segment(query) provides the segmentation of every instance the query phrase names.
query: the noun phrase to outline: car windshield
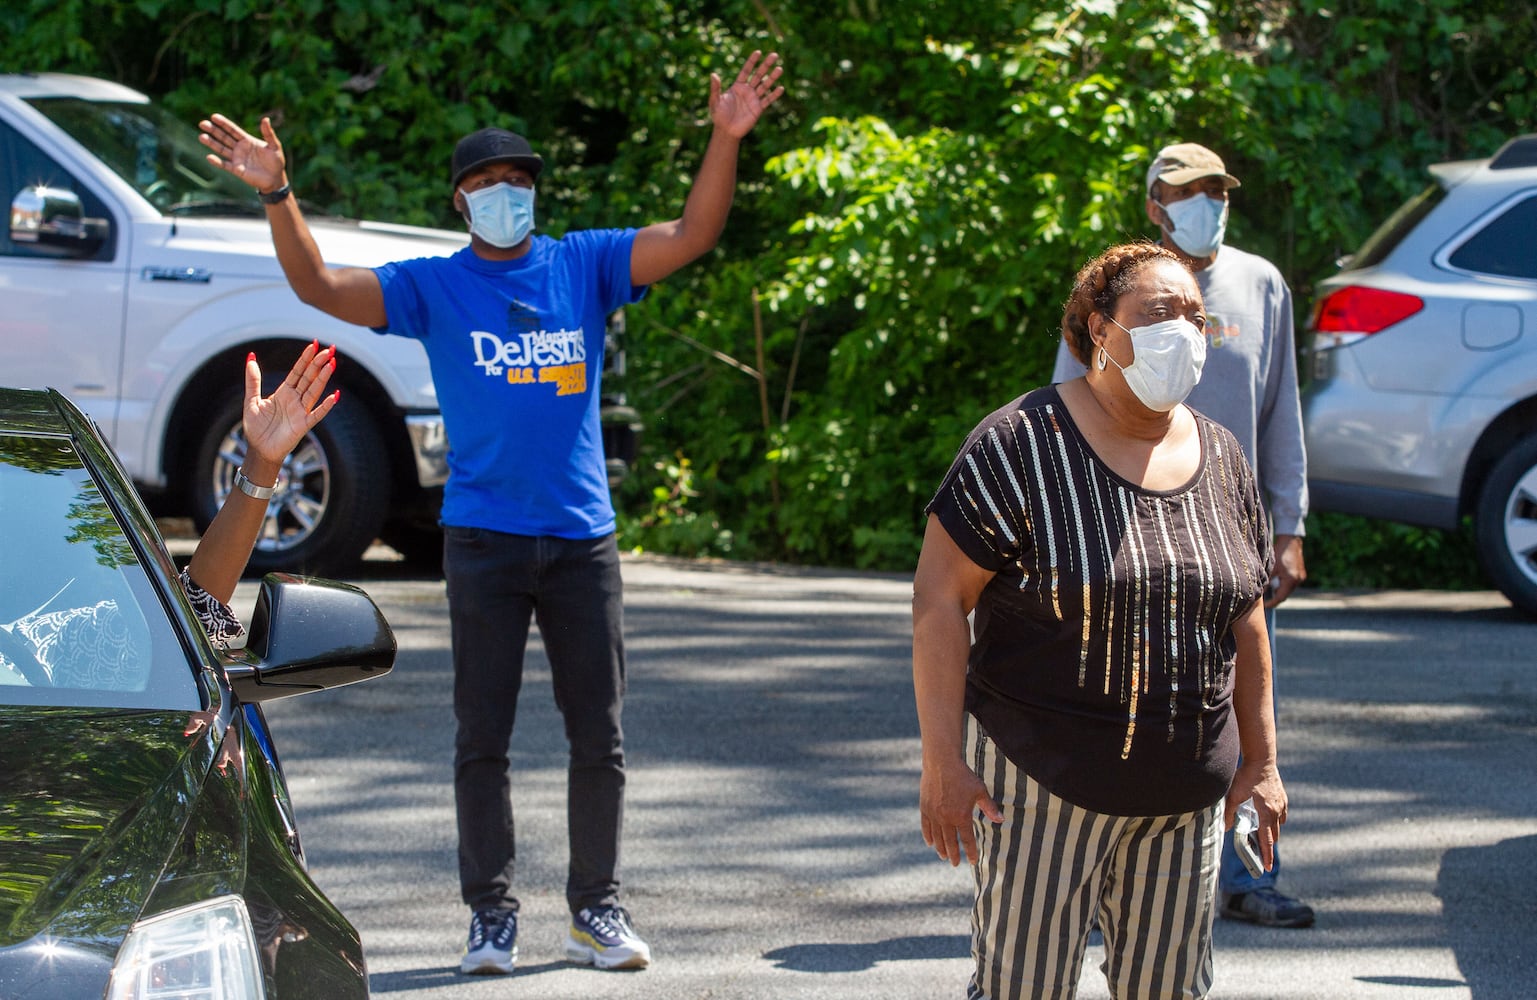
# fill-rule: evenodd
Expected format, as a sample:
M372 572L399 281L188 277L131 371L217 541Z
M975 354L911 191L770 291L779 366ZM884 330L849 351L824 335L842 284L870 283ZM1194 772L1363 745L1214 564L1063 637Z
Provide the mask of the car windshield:
M195 129L153 104L91 101L75 98L50 97L33 99L29 103L107 164L116 173L167 215L261 216L264 212L253 189L207 161Z
M200 709L201 699L185 652L130 540L68 438L55 436L0 433L0 606L0 705Z
M1384 260L1402 240L1445 197L1445 191L1439 183L1433 183L1409 199L1373 232L1341 269L1347 271L1374 266Z

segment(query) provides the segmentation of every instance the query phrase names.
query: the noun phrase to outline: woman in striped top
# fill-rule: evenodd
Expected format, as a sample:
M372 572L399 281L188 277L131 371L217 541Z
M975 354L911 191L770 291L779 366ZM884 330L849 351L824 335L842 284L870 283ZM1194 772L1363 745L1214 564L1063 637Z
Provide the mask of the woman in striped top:
M1091 926L1104 931L1106 978L1116 998L1202 997L1212 986L1211 935L1221 838L1239 804L1252 797L1259 817L1261 854L1267 866L1287 805L1276 764L1268 643L1261 599L1271 571L1270 533L1252 472L1231 433L1182 404L1204 362L1203 305L1192 273L1175 254L1148 242L1113 247L1081 269L1063 314L1062 335L1089 371L1083 378L1027 393L990 415L973 431L933 499L914 585L914 679L923 750L920 808L924 838L943 859L975 866L971 998L1073 997Z

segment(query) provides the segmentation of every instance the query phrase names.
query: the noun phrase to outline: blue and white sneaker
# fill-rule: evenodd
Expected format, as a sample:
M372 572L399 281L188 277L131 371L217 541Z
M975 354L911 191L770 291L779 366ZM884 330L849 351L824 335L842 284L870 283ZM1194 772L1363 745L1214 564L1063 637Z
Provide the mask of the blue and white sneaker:
M460 965L460 971L465 974L484 975L509 974L513 972L517 957L517 914L511 911L499 910L480 910L472 916L467 944Z
M649 966L651 959L650 946L636 935L628 912L618 905L582 909L573 916L565 948L566 957L570 961L603 969L643 969Z

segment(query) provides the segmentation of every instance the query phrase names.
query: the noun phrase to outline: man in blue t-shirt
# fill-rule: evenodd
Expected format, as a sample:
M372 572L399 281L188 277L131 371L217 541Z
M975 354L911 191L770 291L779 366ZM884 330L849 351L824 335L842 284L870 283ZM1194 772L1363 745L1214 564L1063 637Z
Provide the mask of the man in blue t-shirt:
M573 917L565 946L568 959L605 968L645 968L651 953L617 900L624 776L621 717L625 678L619 561L598 417L606 316L717 245L733 198L739 143L783 92L778 55L753 53L729 89L711 74L711 138L680 218L636 229L577 231L559 240L533 235L535 190L544 163L521 135L490 127L462 138L451 159L453 203L469 223L471 245L450 257L400 261L377 268L327 268L290 191L282 148L268 118L258 139L219 114L199 124L211 160L261 192L279 261L299 299L345 321L420 340L427 352L450 444L442 518L455 676L455 776L461 891L473 914L461 968L465 973L510 973L516 960L518 899L511 892L515 857L508 754L531 616L538 620L570 746L568 809L570 861L566 894Z

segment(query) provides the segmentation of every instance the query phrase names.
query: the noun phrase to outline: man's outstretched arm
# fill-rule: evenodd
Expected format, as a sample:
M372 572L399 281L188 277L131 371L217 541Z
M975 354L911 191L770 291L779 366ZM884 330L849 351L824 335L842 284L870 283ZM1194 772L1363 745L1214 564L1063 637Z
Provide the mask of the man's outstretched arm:
M291 195L265 206L277 257L292 288L300 300L344 321L370 327L381 327L387 324L383 295L377 276L367 268L328 269L299 208L297 198ZM261 119L262 139L255 138L223 115L215 114L199 123L201 141L210 151L208 161L230 173L265 195L287 187L286 158L269 118Z
M731 86L723 91L719 76L712 73L709 106L712 124L710 141L680 218L647 226L637 233L631 253L631 282L636 285L648 285L665 278L715 247L724 229L734 195L739 142L752 130L763 112L783 94L784 87L776 85L783 71L776 52L760 60L761 52L754 51Z

